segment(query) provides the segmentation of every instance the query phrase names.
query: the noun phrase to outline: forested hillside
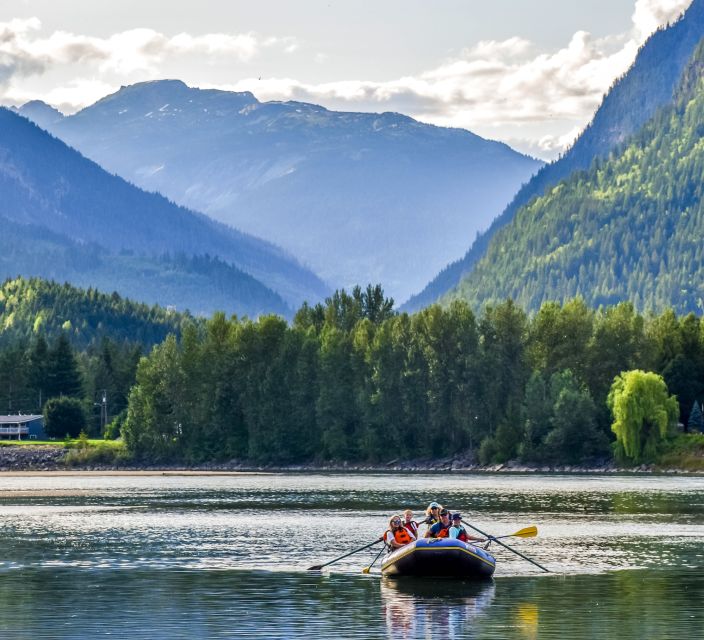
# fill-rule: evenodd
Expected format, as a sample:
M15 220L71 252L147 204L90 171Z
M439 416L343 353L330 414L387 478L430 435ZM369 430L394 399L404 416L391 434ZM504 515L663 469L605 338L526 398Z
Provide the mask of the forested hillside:
M547 191L575 171L588 169L595 158L602 158L636 132L652 117L659 108L670 103L685 66L704 33L704 0L694 0L681 20L654 33L643 46L630 70L613 85L590 123L561 158L543 167L516 195L500 216L496 218L487 231L478 235L463 258L445 267L422 292L410 299L403 308L409 311L416 310L435 301L456 286L484 255L498 231L511 222L521 208Z
M33 336L42 335L51 340L64 333L75 347L82 348L99 343L104 337L120 342L134 342L148 348L163 341L169 333L180 334L182 325L187 318L192 322L193 318L155 306L137 303L113 293L109 295L93 289L80 289L67 284L61 284L36 278L29 279L18 278L4 281L0 287L0 343L7 344L29 341Z
M519 211L512 223L496 234L485 256L447 299L465 299L477 307L511 296L524 309L537 310L543 302L582 296L589 305L595 306L629 300L640 310L659 311L672 306L679 313L704 310L704 246L701 241L701 231L704 226L703 185L704 165L704 45L699 46L685 72L673 106L662 109L633 139L606 159L596 161L588 171L577 173Z
M266 313L276 313L286 317L292 317L293 312L280 296L240 269L215 257L162 254L158 256L141 254L130 250L112 252L95 243L81 243L40 226L19 224L0 216L0 278L13 278L21 275L68 282L78 287L93 288L103 291L119 291L122 295L132 299L172 307L179 311L189 311L197 315L208 315L217 310L253 317Z

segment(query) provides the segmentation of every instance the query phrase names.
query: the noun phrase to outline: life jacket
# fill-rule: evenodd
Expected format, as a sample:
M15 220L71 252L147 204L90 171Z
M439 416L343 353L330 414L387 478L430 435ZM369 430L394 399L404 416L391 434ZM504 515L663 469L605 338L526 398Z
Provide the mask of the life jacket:
M466 530L462 527L459 532L457 536L457 539L463 542L468 542L468 536Z
M450 525L444 527L441 523L440 527L441 526L440 530L436 533L434 534L430 534L435 538L447 538L449 535Z
M392 533L394 538L395 542L401 545L407 545L415 539L411 535L408 530L402 526L395 530L388 529L386 533Z
M402 526L408 530L417 540L418 536L418 524L417 522L412 520L412 521L403 524Z

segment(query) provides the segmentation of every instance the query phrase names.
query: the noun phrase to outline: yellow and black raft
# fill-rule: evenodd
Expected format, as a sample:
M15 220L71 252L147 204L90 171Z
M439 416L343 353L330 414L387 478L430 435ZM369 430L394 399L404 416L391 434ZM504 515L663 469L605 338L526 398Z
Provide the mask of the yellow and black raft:
M382 560L381 571L383 575L394 576L409 575L407 576L459 577L467 579L489 579L494 574L496 562L495 558L483 549L456 539L440 538L442 539L428 538L415 541L389 554Z

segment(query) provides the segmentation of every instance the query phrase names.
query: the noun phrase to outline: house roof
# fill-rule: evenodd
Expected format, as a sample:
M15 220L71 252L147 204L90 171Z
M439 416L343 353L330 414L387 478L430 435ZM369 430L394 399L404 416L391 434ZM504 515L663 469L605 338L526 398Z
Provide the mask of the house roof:
M38 419L42 419L44 417L41 415L30 415L32 414L25 415L22 414L18 415L0 415L0 424L14 424L19 423L21 424L33 421Z

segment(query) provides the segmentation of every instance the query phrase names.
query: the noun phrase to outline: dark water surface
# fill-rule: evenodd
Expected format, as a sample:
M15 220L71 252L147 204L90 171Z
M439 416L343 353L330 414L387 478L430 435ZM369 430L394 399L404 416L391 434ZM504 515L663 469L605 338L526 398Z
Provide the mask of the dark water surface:
M704 635L704 478L690 477L424 475L257 474L196 476L0 476L0 639L146 638L698 638ZM548 575L501 548L491 548L498 560L495 579L487 584L440 580L387 579L360 573L377 555L373 548L315 573L305 569L368 543L383 532L389 515L408 506L419 510L432 499L459 510L480 529L499 535L537 524L540 536L508 543L552 570Z

